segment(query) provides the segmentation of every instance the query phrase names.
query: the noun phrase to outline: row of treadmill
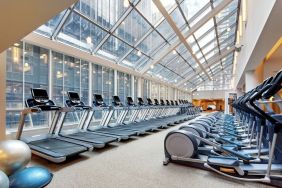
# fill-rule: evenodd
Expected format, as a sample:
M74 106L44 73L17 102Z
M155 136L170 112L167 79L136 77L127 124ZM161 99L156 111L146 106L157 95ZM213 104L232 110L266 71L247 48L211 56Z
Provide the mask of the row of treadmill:
M148 98L146 105L142 98L138 98L138 104L135 104L131 97L127 97L127 105L122 104L118 96L113 96L113 100L112 105L105 105L102 95L96 94L93 95L93 106L87 106L82 102L78 93L71 91L67 92L68 100L65 101L65 107L57 106L53 100L49 99L47 90L40 88L31 88L31 97L25 101L26 108L21 113L19 125L16 138L23 141L28 144L33 154L55 163L60 163L65 161L69 158L76 156L81 153L98 148L102 148L109 144L129 139L134 136L142 135L147 133L166 128L170 126L185 122L199 114L200 109L192 106L192 104L185 100L173 101L165 100L167 101L154 99L154 102ZM27 121L27 116L32 117L31 115L38 113L48 113L52 116L49 126L48 133L39 135L25 136L23 134L24 125ZM69 114L74 114L79 118L79 122L76 127L70 126L63 126ZM95 114L99 114L101 118L95 118Z
M165 158L163 164L166 165L170 162L178 163L211 171L233 180L251 182L259 182L282 187L282 114L282 100L279 94L282 85L282 72L281 70L275 75L267 79L262 83L236 100L232 105L235 110L235 115L226 115L221 112L217 112L204 116L198 117L188 123L184 123L179 129L169 132L164 140Z

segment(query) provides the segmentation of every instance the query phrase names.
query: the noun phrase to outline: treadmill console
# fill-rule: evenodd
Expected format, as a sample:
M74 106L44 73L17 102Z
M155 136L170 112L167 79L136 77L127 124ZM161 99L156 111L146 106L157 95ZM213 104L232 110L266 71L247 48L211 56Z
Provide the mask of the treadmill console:
M163 99L160 99L160 103L163 107L165 104L165 103Z
M47 91L47 90L39 88L31 88L31 94L33 99L38 103L44 104L48 102L49 101L49 97Z
M170 105L172 104L168 101L170 100L166 100L166 105Z
M155 105L159 105L159 103L158 99L154 99L154 103Z
M140 97L138 97L138 105L142 106L143 104L144 106L144 102L142 98Z
M69 98L69 100L66 100L66 106L69 107L74 107L79 109L83 108L81 109L89 109L90 107L91 106L86 106L80 99L80 97L78 93L73 91L68 91L67 94Z
M81 103L80 98L78 93L73 91L68 91L67 94L69 98L70 101L74 104L80 104Z
M175 105L179 106L178 105L178 101L175 101ZM172 100L172 102L173 102L173 101Z
M147 98L147 104L149 105L153 105L153 103L151 99L149 98Z
M121 102L119 97L117 96L112 96L113 100L113 102L112 102L114 106L123 106Z
M31 92L32 98L30 98L25 101L25 106L29 108L35 107L39 108L43 111L59 110L61 107L55 105L55 103L51 100L49 99L48 95L47 90L40 88L31 88Z
M104 103L102 95L98 94L93 94L94 100L93 102L95 106L106 106L106 104Z
M132 98L133 97L127 97L127 102L128 106L134 106L135 104Z

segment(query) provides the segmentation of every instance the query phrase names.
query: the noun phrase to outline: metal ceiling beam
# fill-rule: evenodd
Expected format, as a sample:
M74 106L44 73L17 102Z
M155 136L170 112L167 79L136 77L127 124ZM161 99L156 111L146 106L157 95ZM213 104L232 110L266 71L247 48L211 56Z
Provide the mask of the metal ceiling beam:
M222 51L220 55L217 54L208 60L208 64L205 66L203 67L206 69L211 66L217 63L222 59L231 53L235 50L235 47L234 46L232 47L228 50ZM187 77L183 80L177 84L176 84L178 87L185 83L186 82L194 77L196 76L194 75L200 74L202 72L201 69L198 69L195 74L192 74L188 77Z
M233 0L223 0L220 4L213 9L202 18L186 32L183 35L185 39L185 40L201 27L206 23L212 18L216 15L223 9L230 4ZM180 45L183 42L179 41L175 41L169 48L168 47L165 51L161 52L157 58L149 64L148 64L141 70L141 74L143 74L145 73L150 69L151 65L154 65L158 63L167 55Z
M204 68L202 64L200 63L198 59L194 54L192 48L191 48L183 35L172 18L166 10L165 8L160 1L161 0L153 0L154 3L159 10L166 19L169 24L176 34L180 40L184 45L194 59L195 61L211 81L211 78L207 72Z

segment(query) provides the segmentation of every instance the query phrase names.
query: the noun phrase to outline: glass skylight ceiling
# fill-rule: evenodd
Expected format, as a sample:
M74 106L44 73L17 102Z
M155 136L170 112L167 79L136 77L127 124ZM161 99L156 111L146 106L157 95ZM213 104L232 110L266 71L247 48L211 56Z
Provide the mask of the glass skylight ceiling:
M238 18L238 10L239 0L234 0L201 25L198 29L194 29L202 20L206 19L215 8L225 2L225 0L159 0L169 14L177 27L182 33L197 59L194 59L174 31L152 0L80 0L74 5L65 10L43 25L35 31L53 39L107 59L117 64L154 77L190 91L204 83L208 82L209 78L200 68L197 62L203 65L210 77L214 79L219 75L233 75L229 70L233 63L234 49L233 51L236 38L236 34ZM229 51L228 55L223 52ZM166 54L164 57L159 54ZM224 84L229 85L225 80ZM215 58L218 62L213 62Z

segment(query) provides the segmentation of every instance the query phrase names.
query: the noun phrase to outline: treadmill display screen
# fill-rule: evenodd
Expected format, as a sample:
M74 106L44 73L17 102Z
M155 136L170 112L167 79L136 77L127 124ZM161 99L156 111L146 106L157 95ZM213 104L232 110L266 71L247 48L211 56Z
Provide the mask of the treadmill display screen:
M134 103L133 99L131 98L133 97L127 97L127 101L129 105L133 105Z
M69 90L68 95L70 100L73 101L80 101L80 98L78 93L76 92L70 92Z
M165 105L164 100L162 98L160 101L161 105Z
M102 95L98 94L94 94L94 100L97 102L101 102L99 103L103 102L103 98Z
M170 105L170 104L169 100L166 100L166 104L169 105Z
M152 100L149 98L147 98L147 101L149 105L152 105Z
M159 103L160 102L156 99L154 99L155 105L158 105Z
M138 99L138 103L141 105L145 104L144 103L143 99L140 97Z
M47 90L39 88L37 89L31 89L32 96L34 99L45 100L49 100L49 99L48 95Z
M118 96L114 95L113 98L113 102L114 100L115 105L120 105L121 104L120 100Z

